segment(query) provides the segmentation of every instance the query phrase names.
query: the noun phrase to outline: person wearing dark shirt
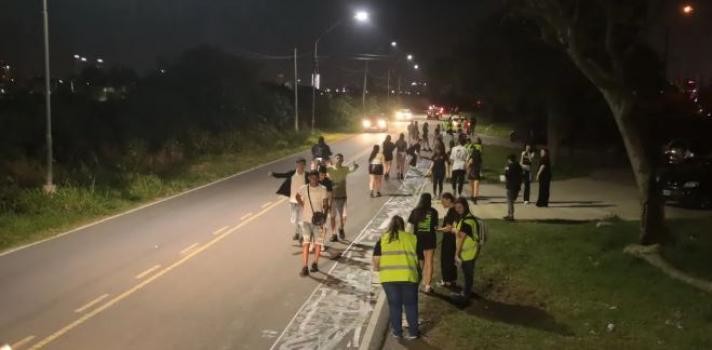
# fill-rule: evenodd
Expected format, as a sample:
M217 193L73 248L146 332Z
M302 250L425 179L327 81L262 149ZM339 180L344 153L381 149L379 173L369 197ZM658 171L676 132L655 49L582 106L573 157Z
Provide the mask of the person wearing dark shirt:
M390 176L390 172L393 159L394 158L393 153L395 149L395 144L391 140L391 136L387 135L382 145L382 149L384 157L384 177L387 181Z
M423 193L420 197L419 201L415 209L411 213L407 222L413 225L413 230L417 238L417 253L420 265L423 272L422 281L424 285L424 293L431 294L433 290L431 285L433 270L433 261L434 251L436 247L436 231L439 220L437 211L431 207L432 198L429 193Z
M446 172L446 165L448 160L447 156L444 152L444 148L440 147L436 144L434 148L434 152L431 158L432 162L431 169L432 180L433 190L433 194L437 199L443 193L443 189Z
M448 210L443 220L441 231L443 235L441 243L441 270L442 280L439 285L449 288L452 288L456 286L457 278L457 268L455 264L456 236L451 232L451 228L454 227L457 216L454 207L455 198L451 193L447 192L442 194L442 206Z
M514 204L521 188L522 180L522 168L516 160L516 156L514 154L510 154L507 159L507 165L505 168L505 176L507 199L508 211L507 215L503 219L509 221L514 221Z
M396 162L398 177L400 180L404 179L406 159L406 154L408 147L408 145L405 139L405 134L401 133L398 139L395 143L396 153Z
M547 149L541 149L540 153L541 159L540 157L539 168L537 174L537 180L539 184L539 190L538 199L536 205L538 207L548 207L550 194L550 185L552 177L551 165Z
M462 292L459 297L464 304L468 303L474 289L474 281L475 263L480 251L480 238L477 220L470 211L468 203L466 199L461 197L456 200L454 207L457 217L455 224L450 231L457 236L455 259L457 264L461 267L464 279L464 284Z
M313 160L312 161L312 169L317 170L316 167L318 166L317 161L318 158L321 158L323 162L330 163L330 158L332 154L330 147L326 143L324 137L320 136L317 143L313 145L311 151Z

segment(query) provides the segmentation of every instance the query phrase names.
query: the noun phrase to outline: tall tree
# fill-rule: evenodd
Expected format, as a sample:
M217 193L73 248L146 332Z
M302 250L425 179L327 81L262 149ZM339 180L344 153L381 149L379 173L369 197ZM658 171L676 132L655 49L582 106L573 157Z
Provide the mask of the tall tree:
M599 90L611 111L623 140L637 184L641 205L640 243L648 244L665 242L669 238L664 223L664 203L656 188L656 161L659 150L649 126L650 122L643 111L646 88L656 88L643 78L657 77L661 72L651 69L641 73L641 67L650 69L650 65L640 65L651 61L644 39L653 0L592 0L588 1L574 0L514 0L513 5L517 13L533 20L539 27L543 39L560 47L574 64Z

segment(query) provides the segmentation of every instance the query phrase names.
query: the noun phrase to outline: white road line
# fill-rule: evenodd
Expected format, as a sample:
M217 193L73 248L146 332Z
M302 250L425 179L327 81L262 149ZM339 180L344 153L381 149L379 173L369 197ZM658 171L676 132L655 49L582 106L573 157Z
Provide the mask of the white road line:
M10 345L10 348L16 350L35 339L36 336L32 335L30 335Z
M260 207L263 209L267 207L273 203L270 201L265 203Z
M108 294L104 294L100 296L87 303L80 307L74 310L75 313L79 313L83 312L91 307L95 305L110 295Z
M160 268L162 266L160 265L156 265L142 272L135 276L136 279L140 279L144 277L154 271Z
M180 251L180 254L185 254L187 253L196 247L199 243L197 242L195 243L194 243Z
M213 232L213 235L218 235L224 231L229 228L229 226L225 226Z
M248 213L244 215L240 218L240 221L242 221L248 218L254 214L250 212L251 213Z

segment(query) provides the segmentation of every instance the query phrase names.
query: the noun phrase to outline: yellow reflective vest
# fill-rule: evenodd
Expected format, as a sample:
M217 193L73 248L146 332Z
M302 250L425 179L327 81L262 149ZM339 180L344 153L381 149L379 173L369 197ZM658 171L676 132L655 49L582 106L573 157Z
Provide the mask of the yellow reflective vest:
M404 231L400 231L397 239L390 241L390 233L384 233L380 239L381 250L379 276L381 282L410 282L417 283L419 280L418 263L416 251L416 245L417 239L415 235L409 232Z
M464 261L469 261L474 260L477 256L479 252L479 237L478 226L475 218L471 214L467 214L466 216L458 221L456 227L457 231L461 231L462 224L471 226L471 231L473 236L466 235L461 249L460 258Z

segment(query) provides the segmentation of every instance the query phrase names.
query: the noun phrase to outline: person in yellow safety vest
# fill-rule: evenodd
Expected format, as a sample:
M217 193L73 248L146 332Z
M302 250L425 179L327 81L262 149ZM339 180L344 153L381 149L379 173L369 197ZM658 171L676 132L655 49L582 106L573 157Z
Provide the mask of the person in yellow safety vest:
M455 201L455 210L458 218L455 222L455 226L451 228L452 232L456 235L456 264L460 265L464 278L464 284L461 296L467 302L471 296L473 291L475 263L478 256L480 248L479 244L480 240L476 219L469 209L468 201L465 198L461 197Z
M379 277L388 301L391 329L394 337L403 337L402 320L402 315L404 308L408 325L408 335L404 338L411 340L419 338L418 319L418 285L420 277L416 249L417 239L415 235L405 230L405 223L402 217L396 215L391 220L388 228L374 248L373 257L373 270L379 272Z

